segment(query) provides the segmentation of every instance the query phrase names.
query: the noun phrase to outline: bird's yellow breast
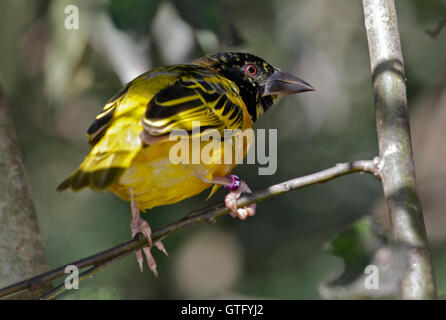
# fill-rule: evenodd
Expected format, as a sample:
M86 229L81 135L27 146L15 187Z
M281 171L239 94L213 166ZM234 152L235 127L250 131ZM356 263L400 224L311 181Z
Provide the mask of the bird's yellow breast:
M223 158L224 148L222 143L221 148L213 151L212 159L216 161L207 164L203 163L195 164L179 163L175 164L169 156L171 148L178 142L172 141L168 141L143 148L134 159L129 167L120 178L118 183L111 187L111 191L124 200L130 200L130 193L131 191L141 210L150 209L156 206L166 205L175 203L198 194L213 185L203 180L212 180L214 176L222 177L230 173L235 164L224 164ZM220 163L216 163L218 158Z

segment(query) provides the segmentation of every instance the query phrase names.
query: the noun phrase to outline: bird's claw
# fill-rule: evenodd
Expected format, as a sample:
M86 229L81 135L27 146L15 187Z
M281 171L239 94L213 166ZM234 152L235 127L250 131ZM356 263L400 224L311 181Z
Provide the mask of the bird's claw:
M152 246L151 233L151 229L148 223L143 219L139 216L132 220L131 224L132 238L134 238L137 233L142 233L147 240L150 248Z
M131 225L132 236L134 238L137 233L141 232L148 241L148 246L136 251L135 253L138 264L142 273L143 271L143 258L142 251L146 257L146 261L149 268L157 278L158 275L156 262L151 252L151 247L154 245L167 256L167 252L162 242L157 240L154 244L151 238L151 229L149 225L145 220L138 216L137 218L133 219Z

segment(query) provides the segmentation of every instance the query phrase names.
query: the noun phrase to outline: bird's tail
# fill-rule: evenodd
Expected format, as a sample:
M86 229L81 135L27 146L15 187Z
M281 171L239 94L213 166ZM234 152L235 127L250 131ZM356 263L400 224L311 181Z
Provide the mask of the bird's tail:
M70 176L66 179L57 187L57 191L62 191L70 188L75 191L77 191L85 187L89 187L95 190L101 191L105 190L117 182L122 174L130 165L134 158L141 149L141 145L138 138L136 143L130 143L121 137L120 138L113 134L105 136L97 143L86 157L78 169ZM122 143L116 143L120 141Z
M66 189L70 188L75 191L77 191L87 186L95 190L103 191L118 181L119 178L126 168L123 163L128 162L126 158L130 158L130 153L124 154L113 154L104 159L98 159L93 155L88 155L78 169L70 176L66 179L57 187L57 191L63 191ZM98 168L101 162L106 162L110 164L109 166L102 168Z

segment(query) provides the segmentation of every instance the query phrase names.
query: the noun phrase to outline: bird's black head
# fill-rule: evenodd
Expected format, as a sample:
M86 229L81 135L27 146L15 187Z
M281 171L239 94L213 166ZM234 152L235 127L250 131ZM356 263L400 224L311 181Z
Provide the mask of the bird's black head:
M313 87L301 79L300 79L273 67L263 59L251 54L235 52L225 52L211 55L195 61L195 63L208 67L236 84L240 90L241 96L246 105L251 116L254 121L270 107L277 99L280 96L307 91L314 91Z

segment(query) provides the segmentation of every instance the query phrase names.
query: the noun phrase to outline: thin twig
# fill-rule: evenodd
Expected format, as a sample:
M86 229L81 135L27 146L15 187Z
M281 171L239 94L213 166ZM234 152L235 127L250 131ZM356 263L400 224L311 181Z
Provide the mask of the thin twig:
M147 241L141 234L137 234L134 239L107 250L83 259L73 262L40 275L11 285L0 290L0 298L25 289L34 290L38 288L42 285L64 275L65 267L69 265L76 265L79 269L94 266L81 274L79 280L87 278L100 271L104 270L124 257L141 248L147 246ZM379 175L375 164L379 162L375 159L373 160L362 160L345 163L340 163L328 169L309 175L292 179L253 193L244 195L237 201L238 207L243 207L253 203L261 202L269 198L308 186L319 183L323 183L347 174L358 172L364 172L373 174L379 178ZM183 218L164 227L153 232L152 237L153 242L160 240L177 231L201 222L213 222L219 217L230 212L223 204L218 204L195 211L191 212ZM63 283L52 290L44 294L40 299L51 299L66 290Z
M106 269L123 258L129 255L133 252L137 250L136 249L129 251L125 252L115 257L106 260L94 266L80 274L78 278L79 282L85 279L90 278L95 274ZM38 298L41 300L47 300L54 299L58 295L67 290L65 283L61 283L61 284L54 288L48 291ZM141 233L138 235L142 237Z

